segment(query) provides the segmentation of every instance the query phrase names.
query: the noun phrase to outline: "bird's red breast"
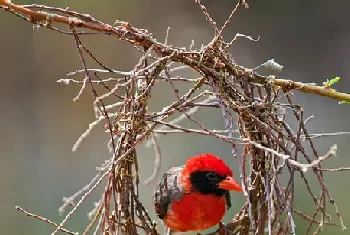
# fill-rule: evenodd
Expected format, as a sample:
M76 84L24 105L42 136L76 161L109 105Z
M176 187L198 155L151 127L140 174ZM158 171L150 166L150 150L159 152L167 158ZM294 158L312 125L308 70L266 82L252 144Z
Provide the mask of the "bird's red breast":
M204 195L198 192L194 192L192 193L184 195L181 201L172 202L167 214L163 220L166 226L173 230L181 232L192 231L201 231L216 225L221 221L226 211L226 203L224 197L218 197L214 195Z
M233 178L232 170L219 158L212 154L201 154L188 159L184 167L175 167L171 169L163 176L156 189L155 194L155 209L159 217L164 221L165 225L173 230L182 232L191 231L200 231L214 226L220 222L226 211L226 207L230 206L229 190L242 191L242 189L239 185Z

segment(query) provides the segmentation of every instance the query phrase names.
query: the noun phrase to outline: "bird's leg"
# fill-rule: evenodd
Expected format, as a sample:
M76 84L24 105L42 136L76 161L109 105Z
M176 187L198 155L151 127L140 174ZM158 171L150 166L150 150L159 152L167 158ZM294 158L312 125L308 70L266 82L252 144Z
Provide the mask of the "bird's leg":
M218 231L219 235L230 235L231 233L231 231L227 228L223 222L220 222L219 225L219 229Z
M165 228L166 235L172 235L173 233L170 228L166 227Z

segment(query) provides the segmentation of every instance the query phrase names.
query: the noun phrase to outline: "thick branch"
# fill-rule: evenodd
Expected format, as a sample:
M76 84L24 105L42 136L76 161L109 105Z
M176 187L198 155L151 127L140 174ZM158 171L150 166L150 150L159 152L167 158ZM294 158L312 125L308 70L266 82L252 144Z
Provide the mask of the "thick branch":
M57 8L40 5L17 5L9 1L1 0L0 7L10 12L23 14L27 17L26 20L50 29L54 29L51 22L56 22L68 25L71 27L83 28L116 36L120 39L128 41L135 45L141 45L149 49L154 44L154 50L159 54L166 56L172 55L174 61L183 63L199 71L201 67L211 65L210 68L215 68L210 72L222 72L229 71L239 77L243 76L252 82L264 84L269 83L281 87L286 90L297 90L303 92L327 97L341 101L345 101L350 102L350 94L342 93L328 87L317 86L283 79L278 79L274 76L263 76L252 72L252 70L236 65L232 66L225 61L219 61L224 58L209 56L207 58L203 57L203 52L191 51L186 51L182 48L174 48L158 42L149 35L146 30L138 29L125 22L119 21L120 26L115 27L96 20L92 17L88 15L79 13L66 9ZM32 9L37 9L69 14L72 17L40 11L36 11Z

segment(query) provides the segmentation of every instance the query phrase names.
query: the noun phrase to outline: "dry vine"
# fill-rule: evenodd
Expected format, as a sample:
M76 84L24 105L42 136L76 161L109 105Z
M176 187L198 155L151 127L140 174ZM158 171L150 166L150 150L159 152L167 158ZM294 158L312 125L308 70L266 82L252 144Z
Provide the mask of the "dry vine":
M321 156L314 146L313 137L320 137L309 134L305 126L308 119L304 118L303 108L293 103L292 94L294 90L321 95L340 100L350 101L350 95L338 92L329 88L281 79L274 76L261 76L252 70L236 64L227 50L239 36L252 40L249 36L239 34L227 44L224 40L222 33L232 19L235 12L241 5L248 8L246 1L239 1L223 26L220 30L199 0L194 0L203 12L207 20L215 30L215 37L208 45L200 49L177 48L158 41L146 30L136 28L126 22L117 21L114 26L98 21L91 16L70 10L40 5L18 5L2 0L0 6L4 10L36 25L69 35L73 37L83 69L68 74L66 79L57 81L67 84L76 83L82 86L75 100L77 100L85 89L90 89L94 98L94 111L97 118L81 136L73 147L74 152L94 128L103 122L110 136L109 146L112 156L104 165L98 168L98 173L89 184L72 196L64 199L64 203L59 211L63 214L67 206L74 205L73 209L68 213L60 224L30 213L19 207L16 208L28 215L49 223L56 227L52 235L60 231L70 234L76 234L63 228L65 224L92 191L106 179L105 189L94 210L89 213L91 221L82 234L94 233L113 234L139 234L141 230L147 234L159 234L156 225L151 219L140 200L138 188L139 184L137 154L136 148L150 138L146 144L154 145L156 156L155 169L152 175L146 182L153 180L157 175L161 157L160 149L157 139L161 134L178 133L191 133L214 137L226 142L232 146L232 153L238 164L246 202L239 212L224 229L220 228L212 234L224 233L229 230L232 234L279 234L295 234L294 216L298 215L311 223L305 234L310 232L313 224L317 225L313 234L316 234L326 225L340 226L345 229L342 218L333 198L324 181L323 171L347 170L350 168L328 169L322 168L321 162L336 154L336 146L329 146L329 151ZM133 44L143 55L132 71L120 71L110 68L97 59L80 38L82 34L103 33ZM173 103L165 107L161 111L150 113L147 109L150 95L154 86L162 82L169 83L177 98ZM226 126L225 130L210 130L190 116L203 107L221 110ZM297 176L301 176L307 191L315 206L314 214L309 216L300 211L294 203L295 186L294 181ZM171 75L176 71L192 67L201 76L197 79L190 79ZM310 189L309 179L303 174L309 170L317 178L321 190L319 194ZM326 209L327 200L338 216L338 223L331 222ZM192 88L180 95L176 85L180 82L193 84ZM298 123L298 127L294 131L285 120L287 115L293 116ZM184 128L180 124L183 119L190 119L199 129ZM86 63L85 55L91 57L100 67L91 69ZM270 63L263 66L278 70L282 67ZM289 179L287 183L282 182L282 171ZM83 80L76 80L71 77L81 75L85 76ZM116 102L107 104L105 99L112 97ZM68 26L68 30L57 28L61 24ZM116 92L122 88L126 90L122 96ZM182 114L179 118L168 121L176 114ZM242 149L243 156L237 156L237 149ZM104 88L104 93L96 91L98 86ZM312 154L306 151L307 146L312 149ZM109 74L109 79L102 78L105 74Z

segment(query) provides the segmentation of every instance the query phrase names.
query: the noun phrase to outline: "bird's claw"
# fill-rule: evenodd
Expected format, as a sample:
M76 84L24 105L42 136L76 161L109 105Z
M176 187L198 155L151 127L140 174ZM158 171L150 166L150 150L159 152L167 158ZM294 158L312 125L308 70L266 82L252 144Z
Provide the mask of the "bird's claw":
M219 225L219 229L218 231L219 235L230 235L231 233L231 232L226 226L224 223L220 222Z

